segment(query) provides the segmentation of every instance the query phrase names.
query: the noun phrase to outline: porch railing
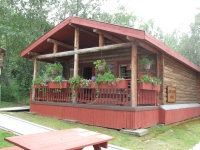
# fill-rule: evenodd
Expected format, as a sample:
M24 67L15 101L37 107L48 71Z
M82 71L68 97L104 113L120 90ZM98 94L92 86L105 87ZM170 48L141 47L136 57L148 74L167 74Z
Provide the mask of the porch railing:
M98 88L98 93L95 88L78 88L77 91L77 97L76 101L79 103L94 104L100 104L121 105L131 105L131 104L130 79L127 88L111 88L113 87L107 88ZM72 93L70 88L48 88L42 87L44 88L35 88L35 101L39 101L60 102L67 102L71 103L72 101ZM138 90L137 100L137 104L138 106L143 105L153 105L153 106L157 104L157 97L158 93L157 91L145 90Z

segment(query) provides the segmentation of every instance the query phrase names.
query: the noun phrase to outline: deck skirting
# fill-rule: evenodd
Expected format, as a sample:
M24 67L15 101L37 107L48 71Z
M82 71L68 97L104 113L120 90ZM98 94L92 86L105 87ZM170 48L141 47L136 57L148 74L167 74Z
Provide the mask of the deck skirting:
M158 125L157 124L159 120L159 107L155 106L142 108L142 107L136 109L136 108L127 107L119 106L109 106L97 105L97 106L82 104L67 104L64 106L59 104L45 103L36 102L32 102L31 104L30 111L40 115L58 118L63 119L78 120L80 124L81 123L91 125L99 126L108 128L119 129L131 129L146 128L151 126Z

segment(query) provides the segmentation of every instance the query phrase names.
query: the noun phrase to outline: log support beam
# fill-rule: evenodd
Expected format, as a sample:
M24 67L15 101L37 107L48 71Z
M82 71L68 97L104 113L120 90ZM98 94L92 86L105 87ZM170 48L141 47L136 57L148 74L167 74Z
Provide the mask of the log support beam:
M104 35L103 34L99 34L99 47L105 46L104 45Z
M128 36L126 37L127 39L128 40L132 42L136 42L137 41L138 42L138 46L140 46L145 49L153 53L158 53L158 52L146 44L140 41L139 41L133 37Z
M116 43L123 43L123 41L105 32L97 29L93 29L93 32L98 33L100 35L102 35L108 39Z
M38 60L36 59L34 59L34 67L33 78L33 82L37 77L38 63ZM32 101L35 101L35 89L33 84L32 93Z
M68 44L62 42L49 38L48 37L47 42L53 43L55 45L56 44L69 49L74 49L74 46L72 46Z
M59 44L55 43L54 42L53 53L57 53L58 51L58 45Z
M94 33L79 27L71 23L69 23L69 25L77 29L79 29L79 31L81 31L93 36L94 37L98 38L98 35Z
M78 51L79 47L79 29L77 28L75 28L75 32L74 45L74 50L75 52ZM78 75L78 66L79 60L78 53L77 53L75 54L74 55L74 77ZM78 103L76 102L77 94L77 90L75 90L73 94L72 101L72 103Z
M135 42L131 42L127 43L124 43L111 45L99 47L88 48L84 49L80 49L77 51L72 50L74 51L59 52L54 54L48 54L36 56L36 59L40 59L53 58L57 57L70 56L76 54L92 53L93 52L105 51L110 50L122 48L127 48L132 46L130 45L136 44L136 45L139 43Z
M137 45L132 45L131 64L131 69L132 67L131 72L131 105L132 107L136 107L137 105Z

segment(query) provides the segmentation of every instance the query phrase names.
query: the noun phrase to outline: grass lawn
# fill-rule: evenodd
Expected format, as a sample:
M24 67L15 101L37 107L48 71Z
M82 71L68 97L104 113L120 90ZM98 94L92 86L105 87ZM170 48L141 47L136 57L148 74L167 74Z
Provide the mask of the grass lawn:
M9 137L13 136L13 134L2 130L0 130L0 148L8 147L13 146L13 145L8 142L7 143L4 139L5 137Z
M10 102L0 101L0 108L10 107L14 107L21 106L29 105L27 101L21 101L17 102L17 101Z
M110 129L93 126L86 125L80 124L71 124L65 123L61 120L53 118L46 117L35 115L28 114L24 112L18 112L16 113L12 112L8 112L10 113L5 113L9 115L10 115L24 119L52 128L59 130L61 129L78 128L82 128L90 130L101 133L107 134L112 136L115 137L115 140L109 142L109 143L114 145L123 147L128 148L132 150L139 150L137 149L144 150L187 150L191 148L199 142L200 142L200 117L198 117L185 121L173 124L166 126L156 126L149 128L149 134L146 135L142 137L138 137L121 133L117 130Z

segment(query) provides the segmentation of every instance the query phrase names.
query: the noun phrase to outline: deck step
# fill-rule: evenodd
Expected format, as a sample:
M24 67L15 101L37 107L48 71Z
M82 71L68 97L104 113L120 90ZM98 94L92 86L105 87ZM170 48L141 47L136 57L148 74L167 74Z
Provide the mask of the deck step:
M0 148L0 150L24 150L22 148L15 146L12 147L2 148Z
M147 134L148 133L148 129L139 129L135 130L127 129L124 129L120 130L121 133L130 134L138 136L142 136Z
M78 120L75 120L63 119L63 122L70 123L78 123Z

